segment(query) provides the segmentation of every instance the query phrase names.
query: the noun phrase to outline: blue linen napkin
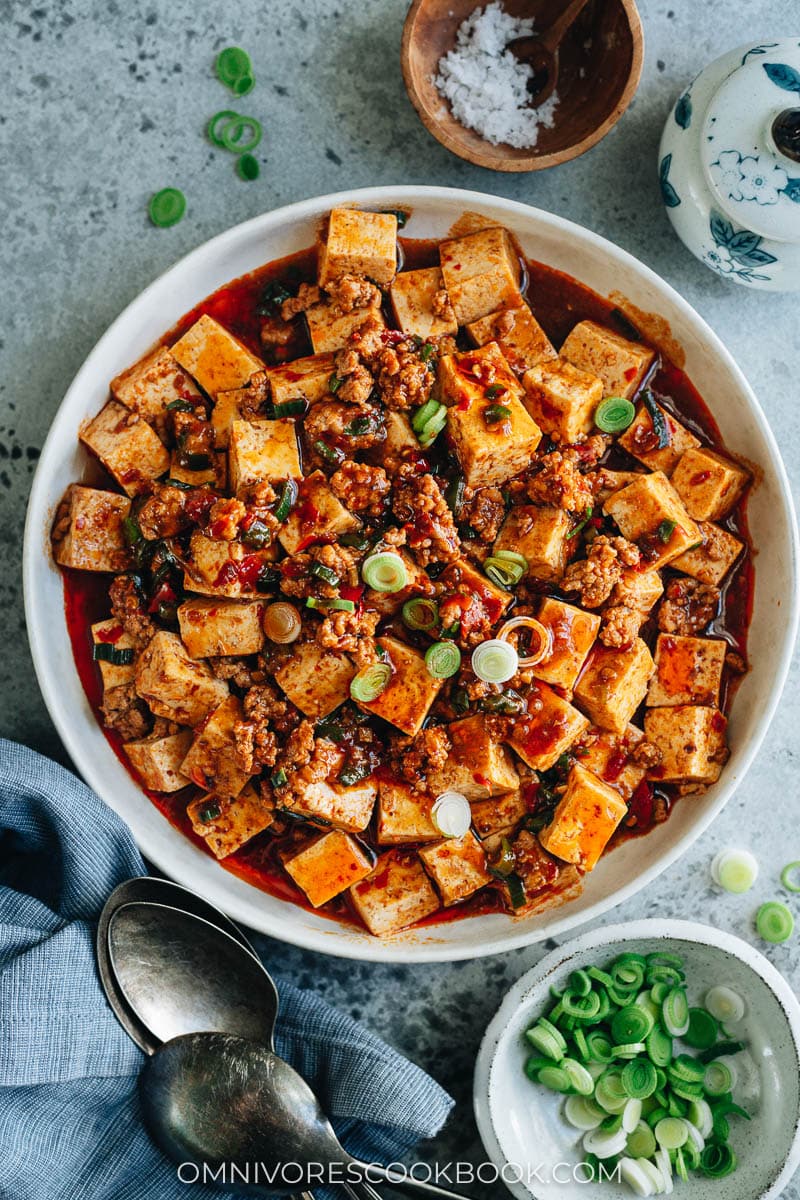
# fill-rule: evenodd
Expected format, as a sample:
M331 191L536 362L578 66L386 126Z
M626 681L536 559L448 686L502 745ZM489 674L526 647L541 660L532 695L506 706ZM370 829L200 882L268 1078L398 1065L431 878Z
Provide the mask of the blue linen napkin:
M209 1200L222 1194L214 1188L180 1182L175 1169L152 1144L141 1123L136 1083L144 1057L120 1026L105 1000L96 972L93 940L97 918L108 894L123 880L146 871L126 824L72 774L32 750L0 739L0 1200ZM454 1102L435 1081L369 1032L310 993L279 981L281 1011L276 1033L277 1051L299 1069L318 1095L349 1152L368 1161L397 1161L421 1139L433 1136L445 1122Z

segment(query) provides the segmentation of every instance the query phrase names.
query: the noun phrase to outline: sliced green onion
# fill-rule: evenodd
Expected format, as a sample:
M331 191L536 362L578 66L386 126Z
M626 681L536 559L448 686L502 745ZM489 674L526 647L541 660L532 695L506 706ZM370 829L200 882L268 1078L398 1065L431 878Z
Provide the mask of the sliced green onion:
M652 1182L648 1172L644 1168L643 1164L627 1156L623 1156L618 1163L619 1177L624 1181L635 1195L641 1197L647 1197L653 1194Z
M238 118L240 114L231 110L221 110L214 115L210 120L206 128L206 132L209 139L213 144L219 148L225 148L221 138L220 124L228 124L231 120Z
M369 540L362 533L354 532L350 532L339 535L338 540L339 545L350 547L362 552L368 548L370 544Z
M735 1170L737 1163L736 1155L730 1146L724 1142L714 1142L706 1145L700 1156L700 1170L708 1177L718 1179L725 1177Z
M594 1090L594 1081L588 1070L573 1058L565 1057L561 1062L560 1066L568 1076L572 1089L579 1094L585 1096L591 1096Z
M224 148L238 154L244 154L252 152L260 143L262 136L262 127L259 121L252 117L237 115L224 125L218 136Z
M613 1059L612 1044L609 1038L599 1030L592 1030L586 1036L587 1045L591 1058L598 1063L610 1063Z
M712 1014L705 1009L693 1006L689 1011L689 1025L684 1040L692 1047L698 1049L706 1049L713 1045L717 1040L719 1029L718 1023Z
M297 500L298 494L298 485L292 478L285 482L274 512L275 519L279 522L285 521Z
M659 539L664 545L668 544L676 527L676 521L669 519L665 519L660 522L656 532Z
M629 1098L622 1083L621 1071L612 1068L608 1070L598 1079L595 1089L595 1099L598 1104L609 1113L622 1112Z
M698 1084L703 1081L704 1067L694 1058L685 1054L680 1054L668 1068L667 1072L672 1082L683 1081L692 1084Z
M655 1153L657 1145L656 1140L650 1127L644 1122L640 1121L632 1132L628 1135L626 1148L628 1153L635 1158L649 1158Z
M134 648L121 648L107 642L98 642L93 645L93 661L104 661L116 666L129 665L134 662L135 652Z
M615 1057L622 1058L632 1058L641 1053L645 1052L646 1046L644 1042L632 1042L614 1045L612 1049Z
M487 387L484 394L487 399L495 400L507 393L508 388L500 384L494 384Z
M427 631L434 629L438 621L438 607L435 601L427 598L416 597L405 602L402 608L402 618L405 624L412 630Z
M519 668L519 660L516 650L508 642L495 638L480 643L473 652L471 658L472 669L476 676L484 682L498 684L506 682L516 674Z
M569 979L569 983L571 990L581 996L587 996L592 990L592 981L586 970L579 969L572 972Z
M739 993L723 985L717 985L707 992L705 998L705 1005L711 1015L718 1021L735 1024L742 1019L745 1014L745 1002Z
M710 1134L713 1126L712 1114L710 1106L706 1100L702 1099L695 1100L697 1101L690 1102L687 1115L688 1120L698 1129L702 1137L705 1138Z
M629 1061L622 1070L622 1082L628 1095L639 1100L644 1099L653 1094L656 1090L657 1078L655 1066L647 1059Z
M657 449L663 449L671 445L671 436L670 429L664 414L656 402L650 390L643 393L643 401L645 408L650 416L654 432L657 438Z
M378 698L386 689L391 679L393 673L390 664L385 662L377 662L362 668L352 679L349 687L351 698L360 703L369 703Z
M510 551L498 551L497 553L488 557L483 564L484 572L491 581L506 589L516 586L520 582L528 567L528 562L523 556Z
M530 1055L526 1060L524 1069L527 1076L534 1082L538 1080L538 1074L541 1069L546 1066L552 1065L552 1061L540 1055Z
M195 406L189 402L183 399L177 399L167 403L166 407L167 411L194 412L195 410Z
M602 1128L593 1130L584 1135L583 1146L586 1151L595 1155L601 1159L611 1158L622 1152L626 1146L627 1135L621 1127L614 1131L606 1130Z
M260 166L258 161L252 154L246 153L240 156L236 164L236 170L239 177L245 181L252 181L258 178L260 174Z
M668 1150L676 1150L685 1144L689 1136L686 1124L681 1118L666 1117L659 1121L654 1130L656 1140L661 1147Z
M319 439L313 443L313 448L324 459L329 463L337 465L343 461L345 456L343 451L337 447L333 447L323 440Z
M348 599L343 599L338 597L330 598L325 598L309 597L306 601L306 607L316 610L328 610L335 611L354 612L356 608L355 603Z
M439 402L433 399L430 399L416 410L411 419L412 430L419 435L425 427L428 422L439 410L441 406Z
M443 793L436 798L431 810L431 819L439 831L446 837L459 838L464 836L470 828L472 819L470 804L464 795L456 791L450 790Z
M200 822L204 823L208 823L218 818L221 814L221 807L215 803L210 803L199 810L198 815Z
M719 1060L714 1060L706 1066L703 1078L703 1089L710 1096L715 1098L720 1097L731 1091L735 1084L734 1074L729 1065Z
M250 93L255 88L255 78L253 74L247 74L241 76L233 85L232 89L236 96L242 97Z
M613 1039L618 1043L628 1043L644 1041L653 1028L654 1022L649 1012L639 1005L633 1004L625 1007L615 1014L612 1020L611 1029Z
M274 771L270 777L270 782L273 788L278 788L283 786L287 783L288 779L286 771L282 768Z
M800 861L794 861L787 864L783 869L780 876L780 880L783 887L787 890L793 893L800 893L800 882L793 877L800 871Z
M614 434L624 431L632 422L635 415L635 407L631 401L622 397L607 397L597 407L594 418L595 424L603 433Z
M741 894L749 891L757 879L759 867L755 856L747 850L727 849L716 854L711 866L711 873L715 883L726 891L735 894Z
M439 408L429 419L418 436L419 443L422 449L428 449L445 427L447 419L447 407L441 404Z
M794 919L792 913L782 902L771 901L760 905L756 915L756 928L759 936L769 943L778 944L785 942L791 937L794 927Z
M341 582L339 576L332 569L317 561L313 561L309 568L309 573L319 579L332 586L337 586Z
M591 965L586 972L593 980L602 984L607 987L613 983L613 979L609 974L598 968Z
M512 412L511 408L503 404L492 404L484 410L483 415L484 421L489 425L496 425L506 421L511 418Z
M148 215L153 225L160 228L170 227L178 223L184 215L186 207L186 198L182 191L176 188L169 187L161 190L151 196L148 206Z
M304 399L296 399L287 401L272 405L268 414L270 419L278 419L305 415L309 407L308 401Z
M665 997L662 1006L662 1019L666 1030L670 1035L681 1037L686 1033L689 1023L689 1011L685 991L678 987L672 987Z
M650 1187L649 1195L665 1193L668 1189L662 1173L655 1163L645 1158L641 1158L635 1161L647 1177Z
M589 1096L579 1095L572 1095L567 1098L564 1107L564 1114L567 1121L575 1128L585 1132L598 1128L606 1114L592 1100Z
M636 1128L640 1121L642 1112L642 1100L632 1096L627 1102L625 1107L621 1115L621 1125L626 1134L631 1134Z
M458 672L461 664L461 652L453 642L447 641L434 643L425 653L425 662L428 672L433 678L440 679L450 678Z
M526 1037L530 1044L544 1056L556 1062L560 1062L564 1058L565 1048L561 1043L550 1030L545 1028L539 1023L526 1031Z
M601 1002L598 994L594 992L581 996L575 993L570 989L566 989L561 1001L564 1013L568 1016L584 1020L592 1020L599 1014Z
M245 76L252 75L252 63L248 53L239 47L231 46L224 49L218 54L215 63L215 71L218 79L226 87L233 87L238 80Z
M559 1066L546 1066L539 1071L538 1082L551 1090L562 1093L570 1092L572 1087L568 1074Z
M373 590L382 593L393 593L401 590L408 585L408 573L405 564L400 556L393 552L380 552L371 555L363 561L361 571L363 580L366 585Z
M588 523L592 516L593 510L592 506L587 506L585 510L583 519L571 529L567 536L567 540L569 540L576 536Z

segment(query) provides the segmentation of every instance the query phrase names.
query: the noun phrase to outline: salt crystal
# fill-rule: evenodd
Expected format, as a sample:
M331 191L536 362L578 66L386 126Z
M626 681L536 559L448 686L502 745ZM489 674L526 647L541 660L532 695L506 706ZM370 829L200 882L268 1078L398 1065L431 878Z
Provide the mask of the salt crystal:
M541 106L530 107L528 84L533 74L531 66L520 62L506 47L512 39L534 33L533 19L514 18L503 9L499 0L495 0L482 10L478 7L458 28L455 48L439 60L438 74L433 81L437 89L449 102L454 117L460 124L475 131L493 145L504 143L520 149L534 147L537 143L540 127L552 128L559 97L554 92Z

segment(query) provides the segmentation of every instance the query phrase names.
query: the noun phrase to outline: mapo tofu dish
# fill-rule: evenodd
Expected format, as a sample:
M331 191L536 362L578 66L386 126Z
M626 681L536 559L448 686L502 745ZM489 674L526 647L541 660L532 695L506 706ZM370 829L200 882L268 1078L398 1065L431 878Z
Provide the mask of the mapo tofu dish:
M743 670L752 583L744 510L750 474L722 445L711 415L681 370L646 335L645 322L550 267L523 259L509 230L476 225L439 242L402 237L403 213L332 210L315 246L236 281L207 299L145 357L110 382L110 399L80 430L91 466L64 496L51 533L55 559L64 571L68 623L83 684L114 748L166 817L233 871L268 891L386 937L416 924L493 910L522 917L576 896L601 856L622 839L645 832L719 778L727 757L726 711Z

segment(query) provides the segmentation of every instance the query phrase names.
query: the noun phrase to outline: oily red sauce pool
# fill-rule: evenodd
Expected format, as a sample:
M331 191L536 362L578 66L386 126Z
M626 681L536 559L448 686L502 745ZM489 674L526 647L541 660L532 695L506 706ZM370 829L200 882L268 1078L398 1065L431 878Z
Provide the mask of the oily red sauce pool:
M276 280L291 289L315 279L316 253L311 249L272 263L219 289L186 314L162 340L170 345L203 314L209 314L240 338L251 350L272 365L313 352L302 329L289 345L265 349L260 338L264 315L259 308L265 285ZM534 314L552 342L559 346L576 323L587 318L606 325L627 338L649 341L614 304L568 276L539 262L525 261L526 296ZM90 625L109 616L107 577L62 568L67 625L76 665L85 693L116 756L135 779L118 734L101 724L102 683L98 666L92 659ZM296 835L273 837L264 832L219 865L258 888L321 915L363 928L341 896L315 911L282 868L279 856ZM752 614L754 583L752 551L743 500L721 524L745 544L744 554L723 585L719 615L708 628L709 635L723 639L746 661L748 627ZM661 366L649 381L660 401L705 444L722 450L720 431L709 409L684 372L662 355ZM651 829L657 797L670 809L675 795L667 785L658 789L643 781L629 801L628 824L619 827L611 845ZM142 789L171 824L207 854L206 843L193 832L185 808L198 790L191 786L170 796ZM465 902L438 912L418 923L421 927L445 923L468 916L504 911L499 893L486 887ZM436 241L400 239L401 265L410 270L438 263ZM739 678L726 668L719 705L727 713ZM614 468L632 464L616 446L607 464ZM640 633L652 647L656 628L648 621ZM611 758L604 774L610 779L623 768ZM530 785L532 810L536 805L536 785ZM567 600L550 586L547 593ZM114 487L107 476L99 486Z

